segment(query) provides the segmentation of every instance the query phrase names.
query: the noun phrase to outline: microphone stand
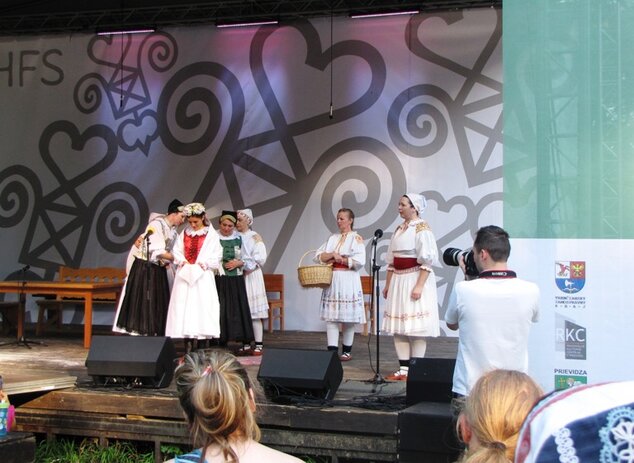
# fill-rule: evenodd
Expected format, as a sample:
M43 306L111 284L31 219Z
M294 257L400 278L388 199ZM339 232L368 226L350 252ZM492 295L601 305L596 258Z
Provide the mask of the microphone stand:
M372 243L372 264L371 285L374 289L371 294L370 305L374 317L376 332L376 372L373 378L367 382L374 384L381 384L386 383L380 372L380 335L379 312L379 297L380 293L379 280L379 274L380 266L376 265L376 258L378 237L375 236Z
M145 243L146 265L146 309L151 314L151 309L150 305L151 301L151 290L150 286L151 282L151 272L150 249L150 233L146 231L146 235L144 239Z

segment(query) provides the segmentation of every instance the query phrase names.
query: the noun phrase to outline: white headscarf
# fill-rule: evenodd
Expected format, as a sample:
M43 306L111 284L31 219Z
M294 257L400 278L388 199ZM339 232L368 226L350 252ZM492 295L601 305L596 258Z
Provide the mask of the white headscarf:
M252 209L247 208L247 209L238 210L238 215L242 214L242 215L246 216L248 225L251 226L253 222L253 214L251 210Z
M422 215L427 206L426 200L424 196L420 194L414 193L406 193L405 195L410 201L418 213L419 217Z

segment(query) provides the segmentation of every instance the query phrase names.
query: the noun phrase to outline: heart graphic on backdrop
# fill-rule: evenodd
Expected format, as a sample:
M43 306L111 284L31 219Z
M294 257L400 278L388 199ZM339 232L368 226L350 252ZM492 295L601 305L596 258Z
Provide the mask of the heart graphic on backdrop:
M107 125L96 125L88 127L82 134L76 125L68 121L56 121L45 128L40 139L40 153L43 160L49 169L56 177L62 189L67 190L78 186L104 171L114 162L117 154L117 140L115 134ZM65 166L63 171L60 166Z
M119 126L118 133L119 145L125 150L131 152L138 148L147 156L152 143L158 136L158 125L154 111L148 110L139 116L126 120Z
M115 68L120 67L128 55L132 42L128 34L121 34L117 35L97 35L93 37L88 45L88 55L90 59L96 63Z
M483 57L488 58L501 41L502 30L501 13L493 8L486 17L480 12L476 14L460 11L435 15L414 15L408 24L407 33L412 39L409 45L411 52L422 58L466 77L479 73L475 66L482 66L487 62L481 63ZM472 37L467 44L464 39L464 30L473 30L481 29L492 30L489 38L484 34L479 35L480 41ZM481 80L501 90L502 86L500 82L481 76ZM489 20L493 25L484 24Z
M386 80L386 64L377 49L365 42L349 40L331 44L330 48L322 50L321 39L315 27L307 21L299 21L291 27L299 34L305 45L305 57L304 61L294 58L299 52L287 57L280 63L278 42L283 41L288 44L288 28L275 29L261 28L254 37L251 49L251 62L255 81L265 104L275 122L283 123L290 120L289 125L298 125L302 128L293 132L305 133L330 124L327 116L329 112L330 94L331 66L337 65L337 81L359 82L360 90L356 99L345 104L338 104L333 113L333 119L340 122L360 114L375 103L382 93ZM311 108L305 105L301 107L285 107L286 100L285 95L310 94L312 101L324 102L319 108ZM360 75L348 75L338 70L343 69L347 72L359 67L359 59L365 68ZM283 65L284 75L293 75L293 82L283 79L278 70ZM310 82L314 83L314 87L305 87ZM352 92L351 88L345 87L346 92ZM292 43L301 43L298 39Z

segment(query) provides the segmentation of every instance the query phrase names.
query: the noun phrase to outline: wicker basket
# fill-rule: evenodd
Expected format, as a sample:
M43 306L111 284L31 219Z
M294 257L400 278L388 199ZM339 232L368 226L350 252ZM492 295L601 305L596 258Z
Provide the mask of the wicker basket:
M302 287L309 288L315 287L322 288L330 286L332 279L332 265L326 264L319 264L304 266L302 266L302 261L308 253L315 252L315 250L308 250L300 259L297 270L299 282Z

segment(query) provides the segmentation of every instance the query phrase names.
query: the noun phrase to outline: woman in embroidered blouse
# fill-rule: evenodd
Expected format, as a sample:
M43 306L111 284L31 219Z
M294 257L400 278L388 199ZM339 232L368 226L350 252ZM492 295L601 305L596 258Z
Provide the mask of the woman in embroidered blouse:
M259 443L260 431L255 418L256 404L254 391L246 371L233 355L226 352L216 350L208 353L203 351L187 354L175 371L175 381L178 398L189 425L189 430L197 450L169 461L168 463L223 463L227 462L244 463L302 463L302 460L265 446Z
M249 257L244 248L241 236L235 228L237 220L237 215L235 211L223 211L219 221L219 236L222 249L222 265L224 270L223 274L216 276L216 282L220 303L220 319L221 329L220 344L225 346L228 341L238 341L245 345L254 341L253 327L246 287L243 274L245 262Z
M177 269L167 317L166 335L175 338L185 338L193 340L207 340L220 337L219 302L214 275L224 272L221 265L222 251L217 233L209 224L204 206L198 202L185 206L184 211L187 218L188 226L179 236L173 250L175 264Z
M250 310L255 341L254 349L250 344L246 344L239 350L238 355L248 355L261 356L263 351L263 320L268 318L269 307L262 269L267 259L267 253L265 245L260 235L252 230L253 216L251 209L238 210L236 227L242 238L242 243L245 253L243 257L244 265L244 277Z
M427 344L425 337L435 337L440 335L435 275L432 266L437 261L438 253L436 242L430 227L420 216L426 207L426 200L421 194L408 193L400 198L398 210L404 221L393 234L387 253L387 273L383 295L387 300L382 326L384 332L393 334L396 351L400 367L395 373L385 378L389 380L406 380L408 372L410 358L424 358Z
M338 351L339 339L339 323L343 332L341 361L351 360L351 353L354 337L355 325L366 323L365 309L359 272L365 264L365 250L363 238L353 230L354 214L352 210L343 207L337 213L336 221L340 232L333 235L316 251L314 262L329 263L333 265L333 276L331 285L323 290L320 305L320 315L322 320L326 321L327 342L328 350Z

